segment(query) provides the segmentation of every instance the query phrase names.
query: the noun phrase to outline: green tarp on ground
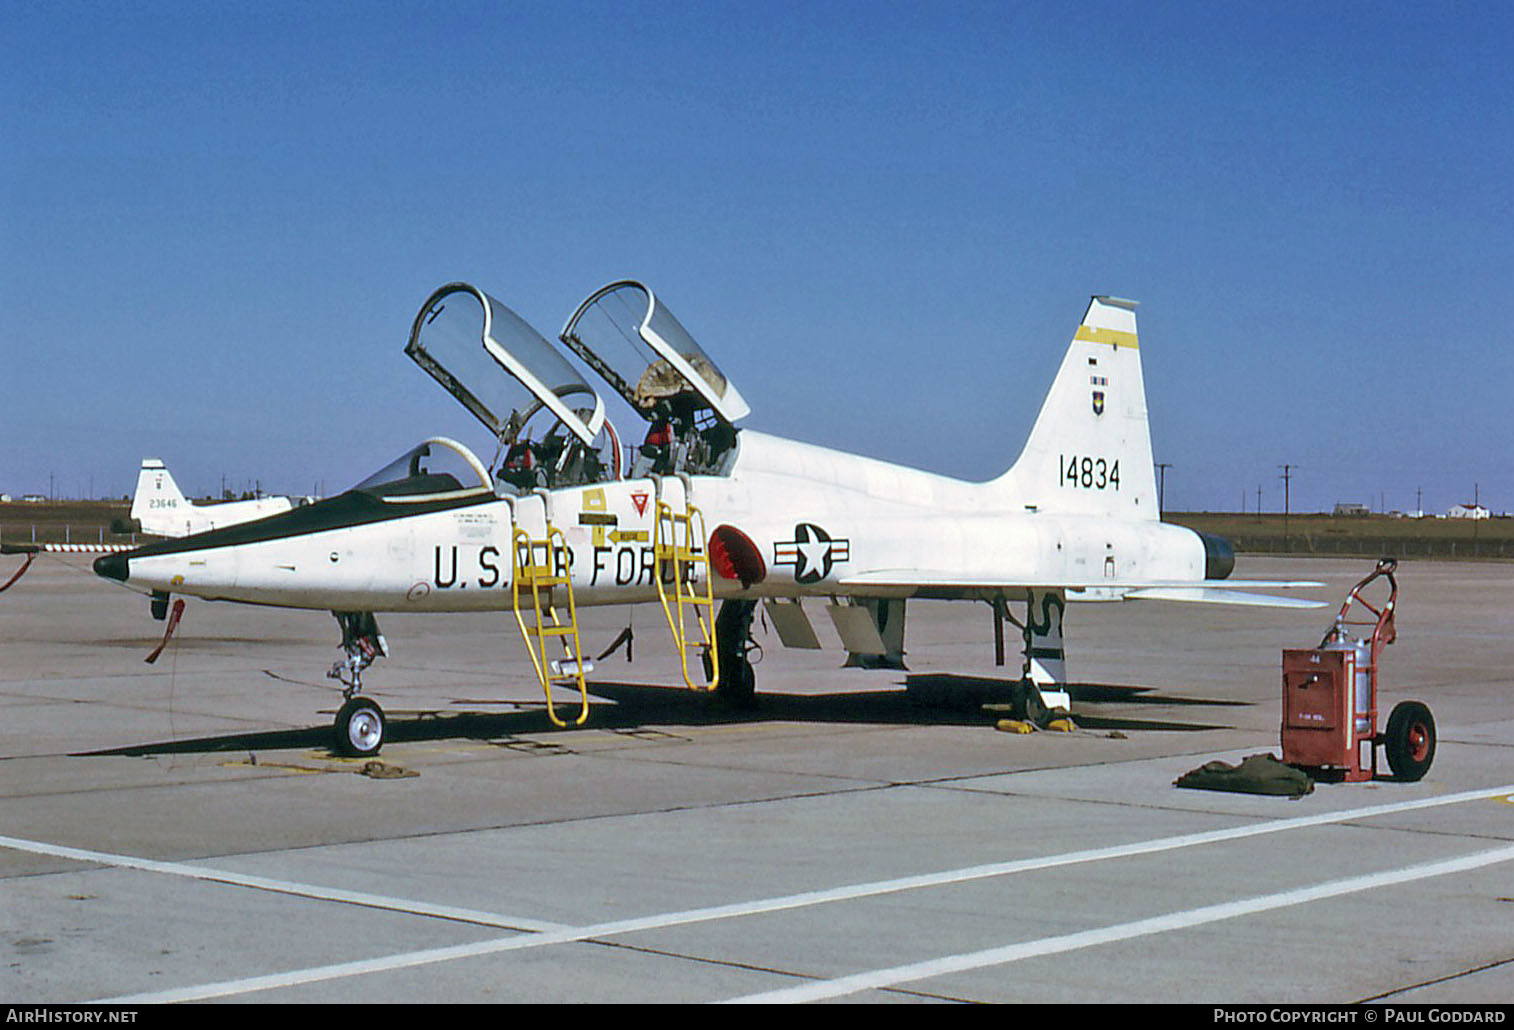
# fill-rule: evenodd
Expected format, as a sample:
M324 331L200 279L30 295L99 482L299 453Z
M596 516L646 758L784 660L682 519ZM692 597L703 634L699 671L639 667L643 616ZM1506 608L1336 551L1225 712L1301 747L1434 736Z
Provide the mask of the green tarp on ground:
M1247 756L1237 767L1218 761L1212 761L1182 776L1173 783L1176 787L1281 796L1301 797L1312 792L1315 782L1301 770L1283 763L1269 753Z

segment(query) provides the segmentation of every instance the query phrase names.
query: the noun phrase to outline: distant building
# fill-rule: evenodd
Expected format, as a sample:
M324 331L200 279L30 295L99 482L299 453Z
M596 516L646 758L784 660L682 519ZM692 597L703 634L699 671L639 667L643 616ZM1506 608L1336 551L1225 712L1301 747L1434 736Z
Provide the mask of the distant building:
M1490 517L1489 509L1479 504L1459 504L1450 508L1446 514L1448 518L1486 519Z
M1371 514L1370 509L1366 504L1352 503L1336 503L1334 510L1334 516L1366 516Z
M22 497L22 502L33 503L41 503L46 501L47 499L44 495L38 494L27 494Z

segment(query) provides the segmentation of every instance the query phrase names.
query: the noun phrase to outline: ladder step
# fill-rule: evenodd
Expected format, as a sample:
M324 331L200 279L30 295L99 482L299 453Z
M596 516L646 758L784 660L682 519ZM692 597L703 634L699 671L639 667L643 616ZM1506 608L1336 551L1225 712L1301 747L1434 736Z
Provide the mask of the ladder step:
M659 573L656 580L659 597L679 656L686 685L695 690L712 690L718 685L718 655L713 649L714 600L709 553L705 549L705 522L703 514L685 498L686 512L678 513L659 499L654 547ZM690 655L699 652L708 653L713 660L706 663L704 680L697 681L690 668ZM701 577L701 583L686 582L691 573ZM696 626L685 625L685 615L692 616ZM664 576L671 571L672 583L665 582Z
M569 723L558 715L554 707L552 685L575 684L580 698L579 714L572 725L582 725L589 715L589 699L583 676L593 665L582 659L571 576L565 572L567 547L561 532L548 523L545 538L535 538L517 526L512 535L512 607L539 681L545 693L548 716L554 725L565 728ZM553 661L546 658L547 638L561 639L562 659ZM566 601L565 622L558 615L558 587ZM531 597L523 610L521 592L530 591ZM534 626L527 625L527 614L534 614ZM545 554L546 562L536 561L537 554Z
M534 581L524 579L519 581L522 589L535 592L548 593L558 587L568 587L569 585L566 581L558 580Z

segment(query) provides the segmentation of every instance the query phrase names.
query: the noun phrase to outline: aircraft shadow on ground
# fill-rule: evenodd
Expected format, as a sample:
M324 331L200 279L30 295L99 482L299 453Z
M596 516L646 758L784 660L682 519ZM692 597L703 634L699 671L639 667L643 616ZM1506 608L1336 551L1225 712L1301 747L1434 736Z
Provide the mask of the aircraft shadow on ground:
M583 728L625 732L677 727L769 722L848 724L991 726L1000 715L982 706L1009 703L1014 680L949 674L907 674L900 688L810 695L759 691L754 708L736 708L714 695L661 686L609 681L590 682L591 695L614 703L594 705ZM507 712L407 710L395 705L389 715L385 737L388 743L471 740L508 744L514 737L558 733L541 701ZM1224 725L1100 715L1093 707L1105 704L1169 706L1246 706L1246 702L1175 697L1157 692L1157 688L1087 684L1070 685L1077 726L1091 730L1153 731L1199 731L1230 728ZM135 756L327 748L333 735L328 723L306 728L249 732L146 743L79 753L75 756ZM580 710L576 700L557 699L557 714L571 723ZM463 700L457 706L498 703Z
M1193 732L1234 728L1225 724L1191 722L1168 719L1139 719L1100 713L1095 706L1114 705L1248 707L1250 702L1186 697L1163 693L1156 687L1084 683L1071 683L1067 688L1073 704L1073 719L1078 727L1086 730L1155 731ZM1015 680L952 674L924 674L908 676L907 687L917 699L915 703L941 707L969 705L982 716L984 704L1005 704L1009 699Z

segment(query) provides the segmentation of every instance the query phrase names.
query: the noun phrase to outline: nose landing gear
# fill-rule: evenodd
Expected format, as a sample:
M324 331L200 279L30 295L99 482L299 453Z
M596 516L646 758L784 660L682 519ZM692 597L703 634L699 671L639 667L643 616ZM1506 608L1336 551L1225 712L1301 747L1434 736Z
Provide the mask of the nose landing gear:
M342 648L346 657L334 664L327 675L343 684L345 702L336 715L333 730L332 747L337 753L351 757L371 757L379 753L386 729L386 719L380 706L370 699L359 697L362 687L362 672L375 660L388 654L386 643L372 612L333 612L342 630Z

